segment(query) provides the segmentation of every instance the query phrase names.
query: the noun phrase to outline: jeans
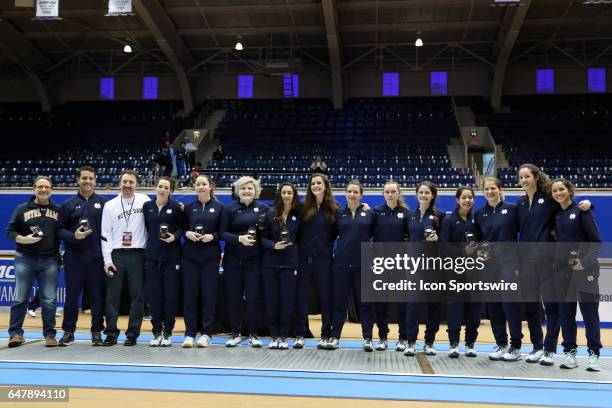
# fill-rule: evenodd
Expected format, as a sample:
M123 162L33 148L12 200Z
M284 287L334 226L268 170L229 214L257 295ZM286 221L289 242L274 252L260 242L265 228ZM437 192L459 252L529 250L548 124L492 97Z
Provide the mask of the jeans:
M42 312L43 330L43 336L56 336L55 323L57 283L59 264L59 259L55 257L37 257L20 253L16 253L14 263L15 267L16 287L16 295L15 300L10 309L10 316L9 335L23 335L24 332L22 328L26 313L33 281L37 279L39 283L39 294Z

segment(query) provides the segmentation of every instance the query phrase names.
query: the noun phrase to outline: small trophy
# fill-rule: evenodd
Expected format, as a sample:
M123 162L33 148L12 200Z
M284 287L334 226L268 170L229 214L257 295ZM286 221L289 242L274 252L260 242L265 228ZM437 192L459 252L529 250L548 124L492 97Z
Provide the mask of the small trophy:
M491 246L489 242L488 241L485 241L481 242L477 250L477 256L485 261L489 260L491 257Z
M257 234L257 228L255 227L249 227L247 231L247 234L251 236L252 239L256 240Z
M201 224L197 224L196 226L195 224L194 232L201 235L204 234L204 226Z
M579 251L577 250L571 250L568 255L568 264L571 268L575 268L580 263L579 256Z
M475 234L471 232L466 232L465 235L465 241L470 245L475 243Z
M169 228L168 224L161 224L160 226L159 233L159 237L164 239L169 238Z
M89 222L87 218L81 218L79 221L79 228L80 228L82 232L86 232L90 230L91 228Z
M287 244L291 242L290 239L289 231L285 228L283 228L280 232L280 242L287 243Z
M36 225L33 225L29 227L31 231L33 236L36 237L43 238L44 236L44 234L40 227Z

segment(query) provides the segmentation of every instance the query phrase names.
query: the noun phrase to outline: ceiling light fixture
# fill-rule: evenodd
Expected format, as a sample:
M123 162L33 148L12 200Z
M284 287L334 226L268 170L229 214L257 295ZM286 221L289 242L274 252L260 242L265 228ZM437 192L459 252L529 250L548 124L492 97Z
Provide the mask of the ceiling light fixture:
M237 36L237 41L235 45L234 49L238 51L242 51L244 48L242 43L241 42L241 36Z

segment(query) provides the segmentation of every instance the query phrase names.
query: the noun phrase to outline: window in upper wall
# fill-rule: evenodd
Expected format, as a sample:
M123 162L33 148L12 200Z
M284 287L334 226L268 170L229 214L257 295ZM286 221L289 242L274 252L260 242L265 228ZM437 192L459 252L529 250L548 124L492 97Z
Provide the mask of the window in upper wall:
M444 96L448 94L448 86L447 79L448 77L447 72L431 72L430 79L431 95L436 96Z
M158 77L143 77L143 99L154 100L158 100Z
M382 96L399 96L399 73L393 72L383 73L382 80L382 90L383 88Z
M299 95L299 74L283 74L283 98L297 98Z
M536 93L554 93L554 69L536 69Z
M253 75L238 75L238 98L253 98Z
M588 88L589 92L606 92L606 68L588 68Z
M112 77L102 77L104 78L100 78L100 99L105 100L114 100L114 78Z

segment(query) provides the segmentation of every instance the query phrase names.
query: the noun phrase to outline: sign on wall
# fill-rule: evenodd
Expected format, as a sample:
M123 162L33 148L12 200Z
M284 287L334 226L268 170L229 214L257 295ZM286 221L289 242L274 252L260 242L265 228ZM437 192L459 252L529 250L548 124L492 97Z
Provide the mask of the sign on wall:
M132 0L109 0L108 5L108 15L123 15L132 13Z
M0 306L11 306L15 300L16 294L16 287L14 261L11 259L0 259ZM60 267L58 278L58 286L56 298L57 306L62 307L65 301L66 293L65 283L63 271L63 267ZM38 289L36 281L33 286L31 296L35 296L34 295Z
M59 18L59 0L37 0L36 15L37 18Z

